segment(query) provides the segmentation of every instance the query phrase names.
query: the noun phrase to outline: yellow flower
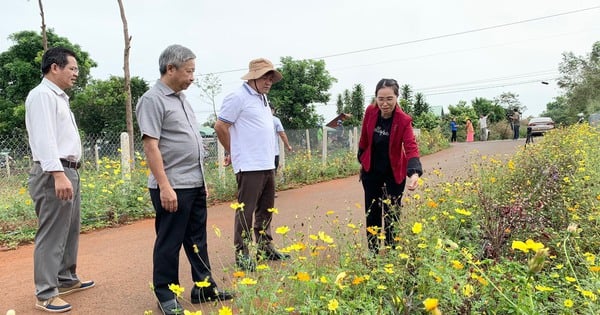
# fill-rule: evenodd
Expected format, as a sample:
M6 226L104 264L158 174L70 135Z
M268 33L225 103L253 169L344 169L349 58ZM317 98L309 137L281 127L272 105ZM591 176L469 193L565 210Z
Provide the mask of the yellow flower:
M464 267L464 266L461 262L457 260L453 260L452 262L453 268L457 269L458 270L463 269Z
M198 310L199 311L195 311L193 312L188 310L184 310L184 315L202 315L202 311Z
M145 199L143 197L139 196L137 198L138 201L142 201Z
M463 296L464 295L468 297L471 297L473 295L474 289L472 285L468 284L466 284L462 289Z
M416 222L416 224L415 222L412 228L412 232L415 234L418 234L422 232L422 224L420 222Z
M589 269L591 272L596 272L596 273L600 272L600 266L590 266Z
M278 214L279 213L277 208L270 208L268 209L267 210L267 211L274 214Z
M19 190L18 194L21 195L25 194L26 190L27 189L23 187L22 186Z
M175 294L176 294L177 297L181 297L181 295L184 291L185 290L184 287L182 287L176 284L169 284L168 286L169 290Z
M194 253L198 254L199 252L199 250L197 244L193 244L193 249Z
M352 229L356 229L357 227L356 225L352 223L348 223L347 226L348 227Z
M260 271L261 270L267 270L271 268L268 265L264 264L260 264L256 266L256 269Z
M361 276L359 277L355 277L352 282L353 285L358 285L365 281L365 278Z
M289 307L285 308L285 312L286 311L290 313L294 311L296 309L293 307Z
M345 272L340 272L336 277L335 284L341 289L342 289L346 286L343 286L343 282L347 275L347 273Z
M310 279L310 275L308 273L304 272L298 272L296 276L299 281L309 281Z
M389 206L390 204L391 206L392 201L388 198L382 201L383 203L384 204Z
M333 300L329 300L328 305L328 309L329 311L333 311L335 312L339 306L339 302L335 299L331 299Z
M379 290L383 290L381 291L386 290L387 290L387 286L383 285L381 285L381 284L377 286L378 291Z
M256 280L246 277L242 279L239 283L243 285L254 285L258 282Z
M241 271L237 271L233 273L233 277L236 278L241 278L245 276L245 272Z
M427 298L423 302L426 311L431 311L438 307L439 303L438 299L431 298Z
M540 285L538 285L534 287L539 291L544 292L548 291L552 291L554 290L553 288Z
M414 194L413 198L416 200L419 200L421 198L419 194Z
M399 256L400 259L406 259L410 258L410 256L404 253L400 253Z
M324 276L321 276L319 279L320 282L324 284L328 283L328 279Z
M330 244L334 242L332 238L326 234L324 234L326 233L321 231L319 232L318 233L319 239L325 242L326 243Z
M328 215L333 215L335 212L332 210L330 210L326 212L326 215L330 216Z
M457 208L455 210L456 213L461 214L465 216L471 216L472 213L469 211L465 209Z
M234 210L238 210L243 211L243 209L245 205L246 204L242 203L235 202L230 204L230 208L232 208Z
M564 306L568 308L571 308L574 304L574 302L570 299L565 299L564 302Z
M367 228L367 232L371 234L371 235L375 235L378 234L378 231L377 231L379 228L375 226L370 226L368 227Z
M231 308L227 306L224 306L220 308L218 312L218 315L233 315L233 312Z
M289 227L284 225L285 226L281 226L277 228L276 229L276 234L280 234L283 235L287 234L290 230L290 228Z
M216 236L219 238L221 237L221 231L219 227L215 225L212 225L214 231Z
M195 282L195 285L200 288L206 288L211 286L211 284L208 280L208 278L207 278L203 281L201 281Z
M438 206L438 204L434 201L430 199L427 202L427 206L431 208L437 208Z
M536 242L530 239L529 238L526 242L518 241L513 241L512 244L512 249L517 249L522 251L526 253L530 250L537 251L545 247L542 243L540 243Z

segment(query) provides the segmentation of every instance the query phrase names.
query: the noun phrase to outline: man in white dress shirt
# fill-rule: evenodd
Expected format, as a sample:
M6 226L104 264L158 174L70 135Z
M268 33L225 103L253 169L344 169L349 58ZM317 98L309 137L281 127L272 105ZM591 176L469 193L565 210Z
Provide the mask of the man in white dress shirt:
M28 185L38 219L38 228L35 238L34 261L34 278L37 300L35 308L53 313L70 311L71 305L59 297L93 287L94 281L81 281L76 272L80 225L80 178L77 170L80 166L81 144L77 126L69 105L69 97L64 91L73 86L77 79L79 71L75 53L65 48L52 48L43 53L41 69L44 76L41 83L29 92L25 103L26 111L26 125L34 163L30 175Z

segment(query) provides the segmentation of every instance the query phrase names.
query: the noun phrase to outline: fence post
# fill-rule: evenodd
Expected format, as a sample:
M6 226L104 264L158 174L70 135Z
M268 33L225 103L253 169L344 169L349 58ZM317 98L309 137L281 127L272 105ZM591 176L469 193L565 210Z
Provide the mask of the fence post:
M307 150L309 158L311 158L312 157L311 152L310 140L310 136L309 129L306 129L306 134L305 132L306 138Z
M354 155L356 155L358 151L359 138L358 133L358 128L355 126L353 130L353 135L354 139L352 148L351 148Z
M121 171L123 179L130 179L129 175L131 171L131 166L130 162L131 158L131 154L129 146L129 137L127 133L126 132L122 132L120 136L121 156Z
M324 165L326 164L328 152L327 153L328 134L327 129L326 131L326 126L322 126L322 150L322 164Z
M95 144L94 145L94 162L96 167L96 171L99 171L100 167L99 162L99 147L97 143Z
M223 178L225 169L224 164L225 151L224 148L218 139L215 139L215 140L217 144L217 150L218 172L219 178Z
M285 168L285 149L283 141L281 138L282 137L277 136L277 140L275 140L279 142L279 151L278 153L280 158L279 159L279 164L283 170L284 166Z
M7 173L7 177L11 177L10 160L10 156L7 154L6 153L5 160L5 164Z

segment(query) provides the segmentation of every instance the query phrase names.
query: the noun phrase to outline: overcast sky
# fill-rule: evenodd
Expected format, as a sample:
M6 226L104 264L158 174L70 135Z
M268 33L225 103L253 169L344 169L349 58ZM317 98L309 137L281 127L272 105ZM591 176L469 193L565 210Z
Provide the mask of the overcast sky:
M572 52L579 56L589 53L594 42L600 39L600 1L582 0L516 0L494 1L468 0L383 1L375 0L313 0L295 1L273 0L234 1L164 0L123 0L132 42L130 65L132 75L141 77L153 85L158 76L158 56L166 46L176 43L191 48L197 56L195 74L218 73L223 85L222 92L216 99L219 106L224 96L242 83L241 79L251 59L265 57L277 65L281 57L290 56L295 59L322 58L329 73L339 81L332 86L330 102L316 107L328 122L335 114L335 101L338 93L361 83L370 99L380 78L393 78L424 94L429 105L446 107L462 100L469 102L476 97L494 98L504 92L514 92L526 109L524 116L538 116L560 91L555 82L563 52ZM78 45L99 64L91 72L94 79L106 79L111 75L123 76L123 30L117 1L65 0L43 0L47 27ZM39 31L41 22L37 0L10 0L0 12L0 53L14 44L8 40L8 35L25 30ZM201 99L198 88L190 88L186 93L198 116L199 121L204 121L213 108Z

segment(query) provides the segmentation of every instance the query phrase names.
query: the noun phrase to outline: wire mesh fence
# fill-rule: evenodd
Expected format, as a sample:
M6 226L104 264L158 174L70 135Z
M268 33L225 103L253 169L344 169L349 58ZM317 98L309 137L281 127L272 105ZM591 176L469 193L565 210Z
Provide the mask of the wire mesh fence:
M280 144L280 165L285 165L287 159L304 158L308 155L312 158L320 158L325 163L328 157L338 151L357 150L357 128L335 129L326 127L322 128L295 130L285 130L293 151L286 151L284 146ZM8 178L27 174L33 163L26 133L9 136L0 136L0 184L4 184ZM82 153L83 171L91 168L96 170L99 166L102 159L121 160L121 140L119 135L84 135L82 139ZM203 142L205 153L205 163L219 163L223 156L223 150L216 137L204 137ZM135 136L134 141L135 150L143 159L143 145L140 136Z

